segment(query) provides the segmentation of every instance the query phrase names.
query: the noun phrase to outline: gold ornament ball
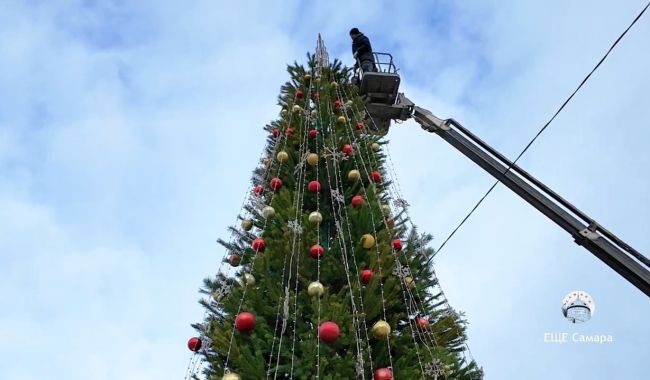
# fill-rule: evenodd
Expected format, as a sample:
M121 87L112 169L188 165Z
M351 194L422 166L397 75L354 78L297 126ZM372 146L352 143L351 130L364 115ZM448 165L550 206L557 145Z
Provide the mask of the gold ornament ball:
M321 79L318 75L317 78L316 76L314 80L315 82L316 83L320 83L321 81Z
M353 101L351 100L346 101L346 106L350 106L353 105Z
M364 234L361 239L361 241L363 248L368 249L372 248L374 246L375 242L375 238L370 234Z
M293 112L299 112L303 109L298 105L294 105L292 109L293 109Z
M256 280L254 276L252 274L248 273L247 273L245 274L244 275L243 280L246 285L251 285L249 286L255 285Z
M281 111L281 115L284 116L286 116L288 111L286 110L288 109L283 108Z
M263 159L263 165L267 167L269 166L270 162L270 160L268 159Z
M337 119L337 121L340 123L345 123L347 119L346 118L346 117L341 115L341 117L340 115Z
M286 162L289 158L289 156L287 152L285 151L280 151L277 155L276 157L278 161L282 163Z
M316 117L317 115L317 109L316 111L315 109L311 111L311 115L312 117Z
M305 82L306 81L310 81L311 79L311 75L309 74L305 74L303 78Z
M247 219L245 220L243 220L241 224L242 229L246 230L244 231L249 231L251 230L253 226L253 222L251 220Z
M372 150L376 152L380 150L380 145L376 142L371 145Z
M275 215L275 211L273 207L271 206L265 206L262 210L262 216L267 219L272 217Z
M384 215L389 215L391 214L391 210L389 205L384 204L383 206L382 204L382 208Z
M227 373L229 374L225 374L222 378L222 380L241 380L241 377L235 373Z
M351 182L355 182L359 180L360 178L360 173L358 170L354 169L348 172L348 180Z
M331 84L332 87L334 88L338 88L339 85L338 84L336 81L332 81Z
M310 222L315 224L319 224L322 222L323 218L321 213L317 211L313 211L315 212L310 213L309 217L308 217Z
M414 280L412 277L408 276L407 275L404 279L404 282L406 286L410 289L416 288L415 287L416 285Z
M314 297L320 297L323 295L324 291L324 286L319 282L317 281L309 283L307 291L309 296Z
M391 333L391 329L390 325L386 322L382 320L380 320L374 324L371 330L372 333L375 338L380 339L385 339Z
M307 163L312 166L314 166L318 165L319 159L318 155L314 153L310 153L307 157Z

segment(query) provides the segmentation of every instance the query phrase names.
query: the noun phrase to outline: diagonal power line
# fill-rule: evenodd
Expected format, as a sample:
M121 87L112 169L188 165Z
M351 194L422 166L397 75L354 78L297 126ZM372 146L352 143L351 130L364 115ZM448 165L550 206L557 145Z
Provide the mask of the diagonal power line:
M508 167L505 173L509 172L511 169L528 150L537 139L557 117L577 93L586 83L605 60L622 39L641 17L650 6L650 1L645 6L626 29L621 34L614 42L604 55L594 67L586 76L577 87L563 103L554 114L543 126ZM438 253L469 218L498 184L500 181L497 180L478 201L470 211L462 220L458 225L443 242L437 250Z

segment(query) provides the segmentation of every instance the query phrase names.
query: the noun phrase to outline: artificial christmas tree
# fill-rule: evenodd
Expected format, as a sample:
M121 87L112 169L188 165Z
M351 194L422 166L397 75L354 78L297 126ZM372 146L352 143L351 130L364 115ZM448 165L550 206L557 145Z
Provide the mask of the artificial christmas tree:
M394 192L385 164L382 136L365 132L363 100L349 81L350 71L336 61L329 65L321 49L316 56L309 56L307 67L296 64L287 68L292 79L283 86L279 101L282 108L279 118L266 127L269 134L263 165L253 172L254 191L247 203L238 228L232 226L233 241L218 240L228 251L225 261L226 270L206 280L202 291L212 299L201 301L207 311L205 322L194 326L211 344L203 344L204 376L212 380L231 378L252 379L278 378L309 379L480 379L482 374L473 361L464 357L465 327L460 315L447 305L432 268L425 263L435 252L425 246L431 238L408 226L405 201L391 197ZM393 213L390 202L399 205Z

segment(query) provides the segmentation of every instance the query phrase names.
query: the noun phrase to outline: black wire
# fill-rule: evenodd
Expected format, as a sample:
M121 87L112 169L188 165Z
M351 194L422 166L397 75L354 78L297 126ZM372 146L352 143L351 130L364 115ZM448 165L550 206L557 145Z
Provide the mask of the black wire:
M512 163L507 168L504 174L508 173L511 169L533 144L536 140L547 128L589 79L592 75L601 65L621 40L631 28L640 18L650 6L650 1L645 6L632 22L614 42L606 53L572 93L564 102L549 120L526 146ZM481 198L455 229L451 233L439 247L436 252L439 252L451 238L469 218L480 205L498 184L500 181L497 180Z

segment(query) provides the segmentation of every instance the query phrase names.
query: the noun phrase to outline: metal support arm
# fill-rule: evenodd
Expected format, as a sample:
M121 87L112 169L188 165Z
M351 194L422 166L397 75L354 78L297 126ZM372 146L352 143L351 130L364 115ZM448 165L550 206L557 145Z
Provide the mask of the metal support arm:
M438 135L538 210L571 235L576 243L584 247L650 297L650 260L618 238L532 176L474 135L453 119L439 119L429 111L414 105L412 116L425 130ZM400 93L401 100L411 102Z

